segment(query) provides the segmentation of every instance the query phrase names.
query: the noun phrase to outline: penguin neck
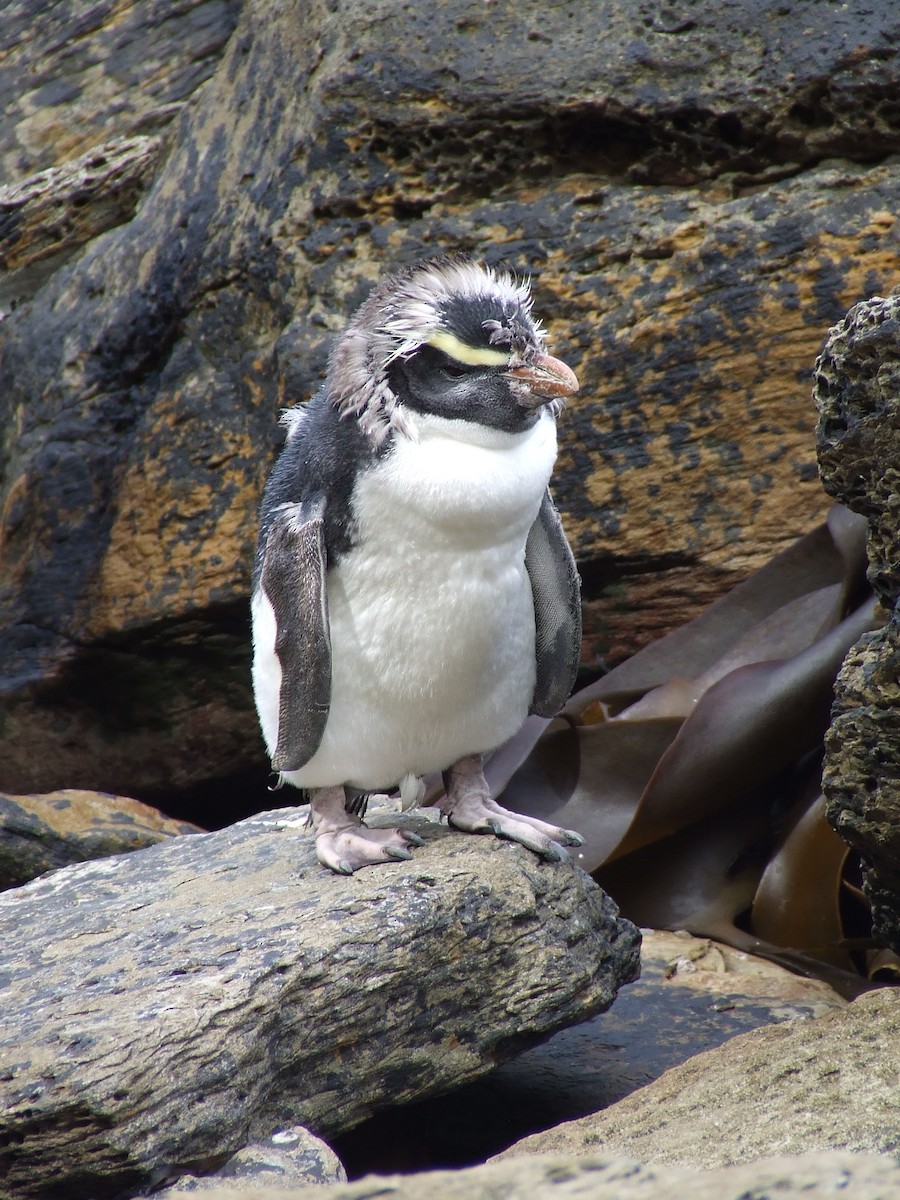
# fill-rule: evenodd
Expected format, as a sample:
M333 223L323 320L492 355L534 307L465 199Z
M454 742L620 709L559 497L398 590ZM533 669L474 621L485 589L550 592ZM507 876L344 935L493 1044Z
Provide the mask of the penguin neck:
M498 451L513 451L532 442L536 445L546 442L549 429L553 426L553 439L555 445L555 422L550 412L543 409L537 422L526 429L512 432L465 419L443 417L437 414L420 412L410 409L405 409L405 422L409 428L406 436L417 442L437 441L448 442L458 442L466 446Z
M376 526L390 528L394 536L426 542L434 535L464 542L467 547L524 541L542 502L556 455L556 427L552 413L545 409L531 429L513 433L469 422L449 419L430 414L414 414L412 437L395 435L388 455L361 476L354 492L354 509L360 532L367 537Z

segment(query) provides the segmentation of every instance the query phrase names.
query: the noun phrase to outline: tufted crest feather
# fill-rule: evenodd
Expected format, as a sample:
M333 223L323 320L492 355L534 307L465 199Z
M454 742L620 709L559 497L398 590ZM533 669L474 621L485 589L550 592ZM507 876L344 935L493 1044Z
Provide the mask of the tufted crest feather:
M517 281L512 274L481 264L462 255L444 256L418 263L382 280L354 317L332 353L328 386L332 402L344 417L354 417L377 447L392 430L413 438L414 432L388 383L388 368L395 359L411 355L441 327L444 305L456 298L488 301L497 315L483 323L488 344L510 348L511 362L523 362L543 348L545 337L541 324L531 317L532 302L529 281ZM292 415L287 421L293 430L295 420Z

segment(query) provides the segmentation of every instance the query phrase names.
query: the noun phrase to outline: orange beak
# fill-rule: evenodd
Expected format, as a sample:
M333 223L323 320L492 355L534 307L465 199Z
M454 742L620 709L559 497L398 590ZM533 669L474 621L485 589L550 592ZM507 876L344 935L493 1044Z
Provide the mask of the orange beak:
M525 382L532 397L520 397L520 403L531 404L535 407L549 400L566 397L578 391L579 385L577 378L572 370L560 360L551 356L538 354L527 364L504 372L505 377Z

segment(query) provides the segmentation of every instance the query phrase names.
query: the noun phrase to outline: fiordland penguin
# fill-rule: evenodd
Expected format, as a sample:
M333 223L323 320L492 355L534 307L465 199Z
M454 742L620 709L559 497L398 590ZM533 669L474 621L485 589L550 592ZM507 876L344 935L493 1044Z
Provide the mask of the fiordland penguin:
M570 368L545 352L545 333L534 316L529 284L463 256L445 256L413 265L380 282L333 348L326 383L312 401L284 413L287 437L262 501L252 603L255 699L274 772L308 794L319 862L339 873L408 856L420 839L397 829L368 829L359 796L399 788L405 805L422 796L421 776L443 771L445 794L435 803L454 828L512 838L549 859L563 857L562 845L581 845L580 835L504 809L491 798L481 759L517 732L529 714L554 715L574 683L581 637L579 581L573 558L547 488L557 451L556 418L563 400L579 386Z

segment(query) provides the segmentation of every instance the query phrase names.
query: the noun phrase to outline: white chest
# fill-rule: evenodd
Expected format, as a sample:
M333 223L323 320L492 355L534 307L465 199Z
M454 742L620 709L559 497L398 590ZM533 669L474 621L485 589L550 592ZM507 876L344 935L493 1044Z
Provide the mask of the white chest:
M332 707L317 764L336 771L340 761L354 783L387 785L407 771L418 773L445 767L463 754L491 748L510 736L524 720L534 687L534 620L530 584L524 562L525 543L548 483L556 451L555 423L548 412L527 434L513 435L429 417L417 418L419 441L399 439L389 456L359 480L353 496L357 544L328 575L328 598L332 643Z
M359 479L352 498L360 549L348 566L349 573L358 569L370 576L416 568L428 565L455 573L457 568L477 566L472 557L480 558L482 569L489 570L522 549L545 492L556 455L556 428L551 414L545 411L536 425L526 433L514 434L432 416L413 416L419 440L398 437L388 458Z

